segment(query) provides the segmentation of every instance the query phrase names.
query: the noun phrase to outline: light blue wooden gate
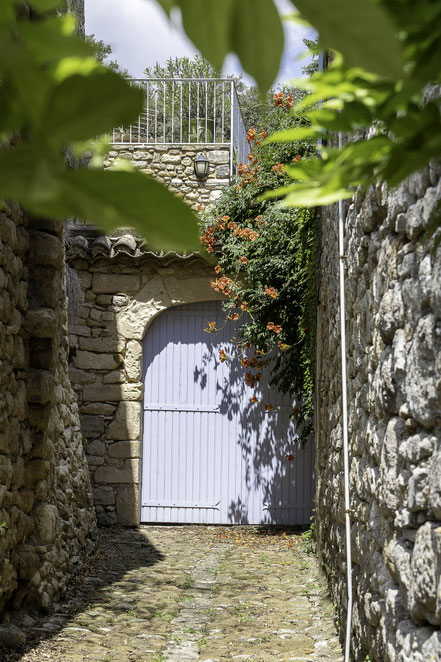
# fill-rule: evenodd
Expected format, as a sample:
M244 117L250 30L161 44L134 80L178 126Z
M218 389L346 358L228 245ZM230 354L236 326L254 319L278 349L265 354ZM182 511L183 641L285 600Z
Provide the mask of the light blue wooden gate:
M313 442L302 448L294 439L295 429L289 417L292 400L276 394L276 389L268 387L265 372L260 387L252 389L245 385L244 370L237 359L219 362L219 352L222 348L231 357L234 353L234 323L224 324L225 316L218 301L178 306L161 313L153 322L144 339L144 377L145 381L141 521L146 522L241 524L308 524L312 510L313 488ZM278 405L274 411L265 411L263 405L250 403L254 394L264 402ZM209 321L215 321L220 331L215 335L203 331ZM287 461L285 452L295 456L292 462Z

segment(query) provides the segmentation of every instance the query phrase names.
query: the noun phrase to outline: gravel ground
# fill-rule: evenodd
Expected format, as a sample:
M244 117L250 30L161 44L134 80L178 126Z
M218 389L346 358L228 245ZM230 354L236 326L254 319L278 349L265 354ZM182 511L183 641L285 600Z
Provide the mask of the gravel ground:
M305 553L299 533L289 529L272 529L260 527L142 526L137 529L116 528L102 531L99 549L81 576L72 583L66 596L51 614L26 616L20 626L27 635L26 644L11 651L0 649L0 662L197 662L220 662L226 660L239 660L243 662L300 661L340 662L343 658L333 622L333 611L315 557Z

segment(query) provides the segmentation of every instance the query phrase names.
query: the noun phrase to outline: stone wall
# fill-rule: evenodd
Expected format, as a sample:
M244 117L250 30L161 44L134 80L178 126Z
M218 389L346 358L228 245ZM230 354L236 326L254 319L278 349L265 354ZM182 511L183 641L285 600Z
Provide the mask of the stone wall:
M48 608L54 597L63 589L70 577L78 571L84 557L94 546L95 524L87 465L84 458L78 411L68 377L67 361L68 357L66 297L64 282L64 244L61 225L46 221L29 220L17 205L9 202L0 215L0 611L6 619L8 611L27 606ZM8 633L1 630L0 646Z
M29 217L15 203L7 202L0 213L0 610L2 622L8 623L12 611L14 621L20 623L21 609L47 609L81 567L85 556L94 548L96 525L87 466L84 455L78 410L68 376L68 348L63 225ZM0 632L0 645L15 645L24 639L24 635L12 625L2 625ZM84 20L84 0L72 0L69 7L78 13L80 33Z
M384 185L372 187L365 196L357 194L345 210L348 390L351 467L350 475L354 593L353 653L351 659L360 662L368 657L377 662L424 662L441 659L441 388L441 246L435 253L420 239L437 201L441 198L440 165L434 165L416 174L397 189L388 192ZM330 581L331 590L344 628L346 620L344 516L338 286L338 220L335 208L329 208L322 216L319 299L316 413L317 449L317 519L319 552Z
M130 235L110 237L77 236L69 243L68 260L80 280L83 293L83 302L70 328L71 364L71 380L78 397L83 433L88 440L86 451L93 485L97 517L101 525L119 524L132 526L140 523L140 494L142 439L142 400L143 396L142 367L143 339L151 321L165 309L175 305L216 299L216 295L209 285L213 270L197 255L181 257L173 253L158 255L147 251L142 241Z
M185 144L169 145L151 145L142 146L113 145L104 166L109 167L116 158L125 158L131 160L135 166L145 173L153 176L164 183L173 192L187 201L197 210L216 201L219 197L223 188L229 184L230 145L189 145ZM201 152L205 154L210 164L208 176L205 180L198 180L194 173L194 161Z

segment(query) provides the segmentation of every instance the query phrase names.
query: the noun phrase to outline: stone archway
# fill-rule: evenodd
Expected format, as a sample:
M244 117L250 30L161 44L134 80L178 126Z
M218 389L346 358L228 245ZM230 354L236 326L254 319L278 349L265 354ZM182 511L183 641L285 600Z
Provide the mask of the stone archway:
M124 307L116 318L116 328L120 349L124 357L124 366L129 378L135 381L123 384L124 399L120 399L113 421L109 424L107 437L113 446L118 443L122 453L126 454L125 464L128 473L125 480L132 476L132 483L116 486L116 510L119 523L129 525L137 525L140 521L141 458L142 450L142 409L143 387L141 380L143 357L142 342L149 327L155 318L164 311L176 305L195 303L216 298L206 276L190 276L186 278L178 277L172 268L168 268L148 281L135 297ZM102 476L102 472L98 471L98 480Z
M88 440L86 449L98 518L101 525L121 524L135 527L140 521L140 477L142 428L141 423L143 390L142 377L142 341L150 324L161 312L179 304L188 304L221 298L209 287L213 271L199 255L181 256L171 253L162 256L136 251L130 256L126 251L116 253L115 248L125 237L107 239L106 254L100 253L93 254L93 247L98 241L93 242L87 254L75 255L70 258L70 266L74 268L82 284L84 301L78 313L78 318L71 326L71 378L78 397L84 435Z

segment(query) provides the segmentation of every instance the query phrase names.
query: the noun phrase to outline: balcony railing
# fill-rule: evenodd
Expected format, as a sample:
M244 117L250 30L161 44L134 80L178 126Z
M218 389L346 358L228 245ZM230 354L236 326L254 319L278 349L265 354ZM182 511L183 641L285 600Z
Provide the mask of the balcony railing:
M235 174L237 163L248 161L249 147L246 138L246 133L235 85L233 79L210 78L154 78L152 79L131 79L131 83L144 91L144 108L137 121L129 126L115 128L110 137L112 145L180 145L184 144L230 145L230 174Z

